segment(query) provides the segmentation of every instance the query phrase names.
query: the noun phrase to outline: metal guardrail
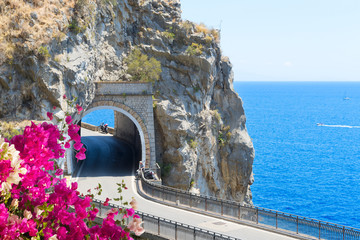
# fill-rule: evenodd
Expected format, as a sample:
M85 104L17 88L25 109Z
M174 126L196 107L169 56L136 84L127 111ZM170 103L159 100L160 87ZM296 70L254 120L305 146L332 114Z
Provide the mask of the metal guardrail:
M210 231L195 227L185 224L151 215L140 211L135 211L136 214L140 216L143 222L143 226L146 232L150 234L160 236L167 239L180 240L186 239L187 240L239 240L239 239L231 237ZM107 212L113 208L120 208L123 206L112 204L107 205L109 206L103 206L103 201L98 200L94 199L93 202L99 210L97 217L102 218L106 218ZM117 220L123 220L122 215L116 215L114 219ZM127 217L126 224L128 224L132 219Z
M234 221L245 222L251 225L269 228L275 230L284 230L297 236L305 238L336 240L360 240L360 229L353 228L322 221L281 212L258 207L246 206L234 201L224 200L208 196L193 194L189 192L161 185L155 184L141 176L142 187L144 192L162 202L176 206L187 207L195 210L218 215L228 218Z

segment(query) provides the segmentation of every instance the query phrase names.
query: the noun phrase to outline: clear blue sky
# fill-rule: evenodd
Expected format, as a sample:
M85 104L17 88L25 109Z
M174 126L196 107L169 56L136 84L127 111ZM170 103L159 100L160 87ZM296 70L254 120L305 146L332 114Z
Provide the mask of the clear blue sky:
M187 19L197 23L203 22L210 27L219 28L221 22L221 44L224 55L229 56L232 63L236 81L360 81L360 0L221 0L181 0L183 19Z

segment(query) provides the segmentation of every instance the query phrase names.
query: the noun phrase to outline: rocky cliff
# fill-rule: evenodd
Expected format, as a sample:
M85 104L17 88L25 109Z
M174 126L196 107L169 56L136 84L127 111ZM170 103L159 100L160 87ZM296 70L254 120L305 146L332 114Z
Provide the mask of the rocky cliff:
M3 51L0 57L0 118L8 117L26 119L42 119L47 111L55 106L65 109L67 103L61 99L63 95L78 97L79 103L86 108L91 102L94 95L94 81L128 81L129 77L126 73L126 65L123 60L134 46L161 62L162 72L159 80L154 84L156 104L155 113L157 159L162 167L163 179L164 184L205 194L240 201L252 205L250 186L253 182L252 169L254 150L245 126L246 120L241 100L233 89L233 76L229 59L222 56L219 44L219 32L181 19L180 1L176 0L118 0L40 1L17 1L7 0L0 7L4 22L8 23L7 30L0 34L0 47Z

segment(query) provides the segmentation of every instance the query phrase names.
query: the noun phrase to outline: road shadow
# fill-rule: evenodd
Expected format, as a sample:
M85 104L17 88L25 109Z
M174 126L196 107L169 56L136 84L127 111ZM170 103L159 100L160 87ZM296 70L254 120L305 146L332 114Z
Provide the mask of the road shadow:
M107 177L111 176L115 177L128 176L132 176L134 173L134 167L136 164L134 156L134 147L127 143L115 137L109 136L85 136L81 138L81 139L87 149L86 154L86 159L81 162L81 166L77 167L77 172L73 175L80 177Z

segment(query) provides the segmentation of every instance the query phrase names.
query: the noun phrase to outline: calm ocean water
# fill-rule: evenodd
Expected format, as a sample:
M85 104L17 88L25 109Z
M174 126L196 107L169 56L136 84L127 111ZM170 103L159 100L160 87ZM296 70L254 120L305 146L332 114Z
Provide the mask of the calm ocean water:
M354 227L360 228L360 83L319 83L253 82L234 82L234 87L243 100L247 121L247 129L253 141L256 153L253 169L255 178L252 188L254 204L257 206ZM82 121L98 125L103 121L113 127L114 122L112 110L100 110L86 116ZM316 126L320 122L325 126ZM350 100L342 100L347 96Z
M82 120L82 121L93 125L98 126L102 123L110 125L108 126L110 127L114 127L114 111L109 109L101 109L103 110L99 110L92 112L84 117Z
M247 128L254 144L256 155L253 167L255 181L252 187L254 205L258 206L354 227L360 228L360 83L309 83L299 82L293 83L285 82L234 82L234 88L242 98L247 118ZM320 122L325 126L316 126ZM349 101L343 98L350 97Z

